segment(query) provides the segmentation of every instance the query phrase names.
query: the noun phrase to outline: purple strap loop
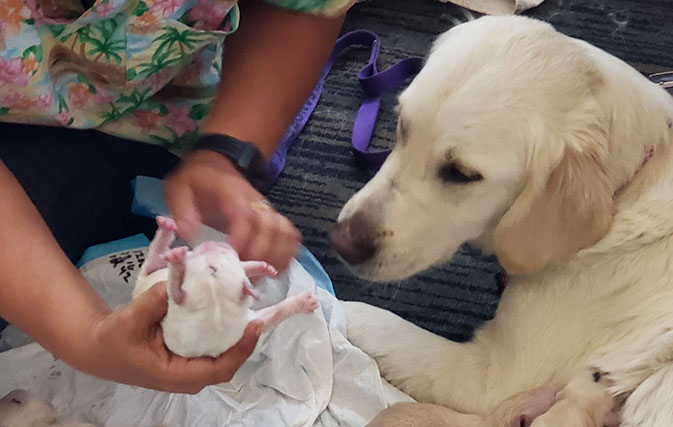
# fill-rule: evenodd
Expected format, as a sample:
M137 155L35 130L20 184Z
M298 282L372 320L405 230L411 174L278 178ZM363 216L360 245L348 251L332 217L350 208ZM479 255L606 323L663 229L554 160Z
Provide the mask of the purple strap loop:
M397 89L406 79L406 78L416 74L420 69L422 65L422 58L418 57L410 57L399 61L384 71L377 72L375 63L369 64L358 74L359 81L366 95L372 97L377 97L385 92Z
M359 81L365 94L365 98L355 117L352 136L352 144L356 158L359 164L368 168L377 168L381 166L388 154L389 150L368 151L377 118L380 104L380 96L385 92L397 89L404 83L406 79L416 74L421 68L423 59L419 57L413 57L402 59L384 71L379 72L376 65L379 54L380 40L376 34L365 30L357 30L347 33L338 39L333 50L324 67L318 82L302 108L288 128L270 162L269 167L269 178L265 189L273 185L284 167L287 153L291 145L302 131L319 100L326 79L339 55L348 47L356 45L369 47L371 51L368 62L358 74Z

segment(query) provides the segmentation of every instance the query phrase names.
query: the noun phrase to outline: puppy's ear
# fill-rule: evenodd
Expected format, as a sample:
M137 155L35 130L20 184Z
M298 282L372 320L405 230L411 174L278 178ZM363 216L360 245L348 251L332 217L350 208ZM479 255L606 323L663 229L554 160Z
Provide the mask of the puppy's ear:
M524 274L536 271L550 263L568 256L594 244L603 237L611 225L613 216L613 192L604 163L608 148L607 127L592 119L597 114L584 114L569 121L575 128L566 128L557 154L540 152L532 159L528 181L521 193L499 223L495 232L496 256L503 267L509 274Z

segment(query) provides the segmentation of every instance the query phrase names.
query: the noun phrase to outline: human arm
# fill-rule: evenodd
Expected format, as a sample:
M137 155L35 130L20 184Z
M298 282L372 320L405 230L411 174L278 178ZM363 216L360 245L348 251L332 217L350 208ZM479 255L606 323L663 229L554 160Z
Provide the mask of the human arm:
M287 127L314 87L343 22L344 15L332 18L291 12L253 0L241 1L241 27L226 40L222 77L216 100L201 132L226 134L255 144L266 160L270 158ZM250 203L264 198L240 174L228 159L214 152L199 151L185 157L174 173L167 179L166 196L168 206L182 236L188 238L193 235L199 221L230 233L232 245L243 259L264 259L281 271L286 267L300 240L299 233L286 218L274 211L256 212L250 208Z
M254 349L260 325L252 324L239 344L217 359L199 359L189 360L174 356L165 348L159 322L167 310L165 285L157 285L125 308L113 311L108 307L64 254L22 187L0 160L0 290L0 316L29 334L46 349L75 368L101 378L162 390L184 392L196 392L206 385L228 380Z

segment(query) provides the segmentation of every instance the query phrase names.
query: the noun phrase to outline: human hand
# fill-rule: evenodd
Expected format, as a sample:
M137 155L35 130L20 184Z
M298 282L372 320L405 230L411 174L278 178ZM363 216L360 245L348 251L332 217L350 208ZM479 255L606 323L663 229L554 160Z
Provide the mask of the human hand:
M229 233L231 245L243 260L265 260L280 271L284 270L293 256L301 240L301 235L288 219L263 202L264 198L239 172L230 160L218 153L205 150L200 150L186 156L172 173L166 179L165 194L167 204L171 214L177 225L178 234L187 241L194 236L199 223L204 223L221 231Z
M84 366L77 366L82 370L98 377L122 383L164 391L186 393L196 393L206 386L229 381L253 351L261 332L262 324L257 320L251 321L246 328L243 336L238 343L217 358L205 358L186 359L173 354L164 346L163 335L159 323L166 313L167 307L167 295L165 282L156 285L142 294L127 306L109 313L94 323L90 329L88 342L83 344L87 357Z

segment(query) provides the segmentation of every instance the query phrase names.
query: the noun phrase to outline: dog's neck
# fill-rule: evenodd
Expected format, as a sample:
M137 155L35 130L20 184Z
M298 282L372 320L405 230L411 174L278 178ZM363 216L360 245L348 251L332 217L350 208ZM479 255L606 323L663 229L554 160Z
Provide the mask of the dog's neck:
M673 237L673 217L670 213L673 207L673 139L667 144L660 144L646 152L642 166L637 169L630 180L615 193L615 215L613 225L604 238L592 247L580 252L580 254L592 254L601 253L618 249L624 251L632 250L667 237Z
M606 76L606 90L599 98L605 111L609 111L612 118L610 128L610 150L604 166L608 170L614 193L614 221L609 231L597 244L580 252L580 254L602 252L622 246L626 248L646 244L650 239L673 235L673 218L668 213L672 209L668 202L673 201L673 116L673 98L665 91L642 76L633 77L634 70ZM614 97L615 90L623 95L618 101Z

